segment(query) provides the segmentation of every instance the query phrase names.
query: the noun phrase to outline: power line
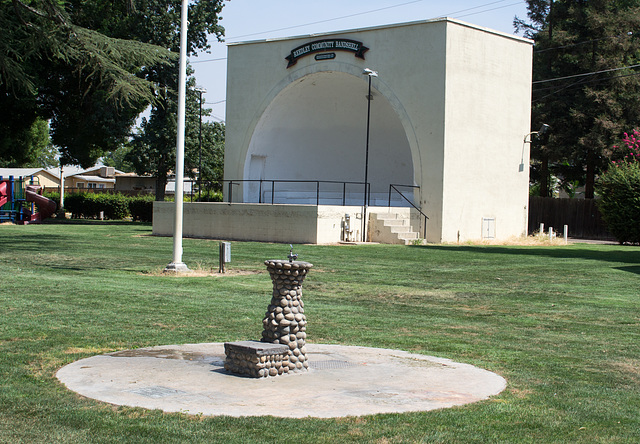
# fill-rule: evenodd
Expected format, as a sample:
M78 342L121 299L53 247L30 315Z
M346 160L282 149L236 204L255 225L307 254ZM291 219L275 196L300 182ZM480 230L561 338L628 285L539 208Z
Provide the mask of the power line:
M627 69L635 68L640 66L640 64L634 64L636 65L631 65L618 68L614 68L605 70L591 72L561 77L555 78L536 81L533 81L532 84L537 84L569 79L574 78L594 75L602 73L612 72Z
M328 19L287 27L271 30L231 37L228 39L237 39L275 32L303 27L318 24L345 19L368 14L405 6L423 1L425 0L415 0L407 2L376 9ZM454 12L444 14L443 16L454 16L461 13L508 1L509 0L497 0L495 1ZM494 8L489 10L468 14L466 15L471 15L488 11L499 8ZM519 4L522 2L517 2L501 7L500 8Z
M456 18L460 18L478 14L488 12L499 9L501 9L521 4L521 2L519 1L510 4L496 7L468 14L462 15L457 16L456 13L446 14ZM486 6L491 5L489 4L485 5L469 9L475 9Z
M219 61L223 61L227 59L226 57L224 58L211 59L203 60L194 60L196 61L189 60L190 65L191 64L194 64L208 62Z
M538 93L544 91L554 91L531 102L533 104L562 91L583 85L607 81L614 79L640 75L640 73L627 74L609 77L602 79L584 79L586 77L604 73L612 72L640 67L640 63L622 67L590 72L536 81L532 82L533 85L545 83L576 78L583 78L583 79L565 86L561 87L551 87L534 89L532 93ZM627 32L627 33L614 36L610 36L561 46L534 51L536 53L540 53L553 50L569 48L607 39L619 38L633 35L633 32Z
M424 1L425 0L412 0L414 1L407 2L400 4L376 9L334 18L327 19L303 24L265 31L231 37L228 39L237 39L275 32L303 27L318 24L354 17L390 9L417 3ZM500 0L505 1L507 0Z
M225 122L224 118L213 114L210 114L209 117L213 117L212 118L220 123L225 123Z
M534 103L541 101L564 90L572 88L578 86L586 85L586 84L603 82L608 81L614 79L637 76L640 75L640 72L630 74L626 74L600 79L581 80L561 88L556 89L555 91L532 101ZM552 86L548 88L539 89L532 92L537 92L554 89Z
M353 14L297 25L265 31L231 37L227 39L232 40L248 37L298 28L318 24L350 18L390 9L404 6L425 1L423 0L414 0L408 2ZM521 1L481 11L478 11L462 15L457 15L466 12L471 11L504 2L509 0L497 0L492 2L486 3L473 7L449 13L443 14L443 16L449 16L457 18L465 17L508 7L520 4ZM191 64L220 61L224 61L227 58L216 58L218 59L213 59L190 61Z
M633 32L630 31L625 34L620 34L620 35L604 37L596 39L589 40L566 45L549 48L542 49L532 51L535 53L541 53L549 51L568 48L582 45L598 41L610 39L619 38L627 36L632 36Z

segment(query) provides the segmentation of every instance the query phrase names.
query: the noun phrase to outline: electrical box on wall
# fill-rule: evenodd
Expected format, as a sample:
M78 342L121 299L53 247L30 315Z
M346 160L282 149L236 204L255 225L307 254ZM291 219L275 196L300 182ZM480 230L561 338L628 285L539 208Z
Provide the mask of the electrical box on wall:
M482 221L482 238L485 239L495 239L495 234L496 236L495 229L496 222L495 218L483 218Z

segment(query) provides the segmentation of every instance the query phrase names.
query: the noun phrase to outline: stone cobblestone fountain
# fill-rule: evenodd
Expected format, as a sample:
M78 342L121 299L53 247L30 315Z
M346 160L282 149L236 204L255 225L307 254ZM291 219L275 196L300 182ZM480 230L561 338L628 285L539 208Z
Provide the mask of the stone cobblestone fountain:
M273 282L273 290L272 297L263 321L262 341L243 341L225 344L225 370L252 377L276 376L292 372L308 371L309 365L306 354L306 319L302 297L302 282L313 265L307 262L297 260L297 254L292 253L292 246L287 260L266 260L265 264Z
M273 283L273 291L263 322L262 341L162 345L97 355L68 364L55 374L66 387L84 396L111 404L199 415L222 415L241 417L267 415L286 418L325 418L433 410L476 402L499 393L506 387L506 381L494 373L446 359L398 350L312 343L306 345L306 321L301 286L312 265L298 260L292 252L287 260L269 260L265 262ZM229 371L242 377L231 376ZM289 377L277 376L292 373Z

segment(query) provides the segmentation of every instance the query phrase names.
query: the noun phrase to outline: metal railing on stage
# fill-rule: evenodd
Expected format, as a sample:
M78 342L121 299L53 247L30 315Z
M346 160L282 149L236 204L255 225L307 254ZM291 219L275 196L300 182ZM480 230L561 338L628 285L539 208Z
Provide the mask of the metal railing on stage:
M392 191L394 191L404 199L412 207L420 213L424 218L423 235L423 239L426 239L426 233L428 216L402 193L397 187L418 188L418 186L412 185L408 185L390 184L389 191L388 206L391 207L392 197Z
M258 185L257 194L257 203L276 204L278 192L285 196L285 200L291 200L290 193L297 193L307 196L312 195L311 201L318 205L327 200L337 201L342 206L353 205L357 206L365 204L371 206L371 186L369 182L365 189L361 189L356 192L348 192L348 187L364 188L365 182L351 181L307 180L242 179L233 179L217 182L210 182L209 187L213 184L216 189L222 189L227 186L227 197L225 201L229 203L233 202L233 187L246 183ZM388 207L397 206L409 206L416 210L424 219L423 230L423 235L426 240L427 221L429 217L409 198L398 188L409 188L413 190L419 190L420 186L414 185L390 184L386 202ZM308 188L303 190L289 185L312 185ZM277 186L282 184L290 186L277 191ZM191 190L192 202L195 193L193 186ZM393 200L394 195L398 195L400 199ZM336 185L338 185L338 193L336 198ZM333 193L330 197L326 197L329 192ZM353 203L348 203L349 198ZM266 195L270 199L264 199ZM300 198L299 194L296 198Z
M313 193L316 205L320 205L323 200L333 199L341 203L342 206L347 206L347 196L359 195L363 196L358 203L353 203L355 205L364 203L364 190L356 192L347 192L347 186L351 187L355 186L364 187L364 182L350 181L307 180L281 180L259 179L234 179L232 180L225 180L222 182L227 184L227 202L233 202L233 187L241 184L248 183L258 184L258 188L257 192L258 198L258 203L264 203L275 204L277 195L276 186L282 184L293 185L291 184L312 185L312 187L302 190L289 187L277 191L282 195L293 193L303 193L306 195ZM328 190L326 186L323 191L321 185L340 185L338 197L327 197ZM367 184L368 195L370 196L370 184ZM332 194L335 196L335 186ZM263 197L270 196L268 200Z

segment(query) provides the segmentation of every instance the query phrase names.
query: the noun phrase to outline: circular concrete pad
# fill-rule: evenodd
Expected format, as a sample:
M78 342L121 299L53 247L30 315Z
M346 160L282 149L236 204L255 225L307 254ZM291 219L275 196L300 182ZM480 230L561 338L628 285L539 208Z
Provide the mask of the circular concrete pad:
M57 378L70 389L84 396L109 403L193 414L241 416L316 417L335 417L432 410L475 402L500 393L506 386L506 381L496 374L473 366L444 359L394 350L337 345L307 344L307 355L311 368L308 372L258 379L254 379L230 374L223 369L224 358L224 343L205 343L201 344L172 345L124 351L82 359L59 369Z

